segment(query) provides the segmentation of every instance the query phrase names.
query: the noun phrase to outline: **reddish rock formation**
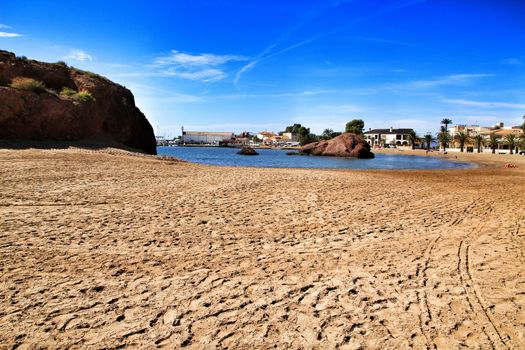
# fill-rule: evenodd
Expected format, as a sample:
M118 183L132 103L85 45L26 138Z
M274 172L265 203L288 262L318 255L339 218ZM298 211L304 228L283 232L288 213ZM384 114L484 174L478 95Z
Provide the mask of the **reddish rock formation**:
M111 146L123 146L143 151L152 154L156 154L156 142L152 127L140 110L135 106L134 97L129 90L98 75L72 68L60 63L53 64L18 58L12 53L0 50L0 139L6 139L40 141L93 141ZM37 92L9 87L13 79L19 77L27 77L43 82L48 92ZM75 92L88 91L95 100L83 102L72 96L63 96L59 94L65 86Z
M353 157L366 159L369 158L374 158L374 154L370 150L370 146L362 137L352 133L344 133L332 139L308 144L302 147L300 151L301 154L305 154L321 156Z

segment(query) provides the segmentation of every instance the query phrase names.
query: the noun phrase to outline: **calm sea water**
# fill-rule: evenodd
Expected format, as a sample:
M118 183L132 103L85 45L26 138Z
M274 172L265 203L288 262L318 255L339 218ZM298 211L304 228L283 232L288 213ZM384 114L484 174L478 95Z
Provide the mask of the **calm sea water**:
M285 154L291 151L266 149L256 149L260 156L245 156L236 154L239 149L216 147L164 147L157 147L158 155L174 156L190 162L205 164L225 166L264 167L279 168L315 168L360 169L453 169L474 167L472 163L453 162L434 157L377 154L375 159L352 159L332 157L304 156L290 156Z

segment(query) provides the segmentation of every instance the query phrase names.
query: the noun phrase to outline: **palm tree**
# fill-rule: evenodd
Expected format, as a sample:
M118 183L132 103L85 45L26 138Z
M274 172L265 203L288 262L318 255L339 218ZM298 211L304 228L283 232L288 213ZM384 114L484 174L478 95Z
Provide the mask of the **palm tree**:
M464 149L465 143L469 141L470 139L468 132L466 133L462 131L460 132L459 132L454 136L454 140L460 143L460 151L464 153Z
M426 147L427 151L430 151L431 142L434 140L431 134L427 134L424 136L425 144L426 142Z
M443 118L445 119L442 119L441 124L444 124L445 126L445 130L448 131L448 125L452 124L453 123L451 119L447 118Z
M518 142L517 148L519 146L522 151L525 150L525 133L519 136ZM520 154L519 153L518 150L516 147L516 153ZM525 127L525 122L524 125Z
M484 143L484 139L482 135L478 134L473 138L473 139L476 145L477 149L477 153L480 153L481 151L481 147L482 147Z
M495 154L495 151L499 144L499 137L496 135L495 134L491 134L489 138L488 144L491 148L492 150L492 154Z
M517 141L516 135L514 134L508 134L505 139L505 142L509 145L510 153L511 154L513 154L513 151L516 145Z
M441 144L443 151L446 151L447 144L449 143L451 138L447 131L440 131L442 132L438 133L438 139Z
M413 151L415 148L415 144L420 141L420 137L416 134L416 132L412 130L409 134L408 139L408 140L410 143Z

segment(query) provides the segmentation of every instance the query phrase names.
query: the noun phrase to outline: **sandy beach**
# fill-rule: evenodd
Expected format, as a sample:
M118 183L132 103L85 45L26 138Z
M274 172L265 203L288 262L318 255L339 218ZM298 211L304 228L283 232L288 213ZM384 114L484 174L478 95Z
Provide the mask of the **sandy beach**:
M0 150L0 349L78 348L101 349L130 348L247 349L524 349L525 342L525 157L484 154L448 154L484 165L474 169L413 171L376 171L261 169L214 167L134 155L123 151L55 150ZM518 168L504 168L505 163L517 164Z

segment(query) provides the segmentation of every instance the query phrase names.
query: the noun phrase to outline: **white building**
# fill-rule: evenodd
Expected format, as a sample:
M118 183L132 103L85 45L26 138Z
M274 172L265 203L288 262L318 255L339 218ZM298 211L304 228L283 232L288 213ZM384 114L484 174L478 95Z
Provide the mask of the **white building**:
M410 145L409 138L410 133L414 131L413 129L395 129L391 127L388 129L369 129L369 131L364 132L364 137L367 142L372 146L391 145L396 145L400 146L405 145Z
M467 134L472 137L477 135L481 135L485 137L488 137L492 131L492 128L488 127L485 127L477 125L455 125L457 126L452 126L448 128L448 131L452 138L460 132L465 132L463 133Z
M210 132L188 131L182 131L182 143L186 144L204 144L217 145L224 142L231 142L235 138L235 134L232 132Z

